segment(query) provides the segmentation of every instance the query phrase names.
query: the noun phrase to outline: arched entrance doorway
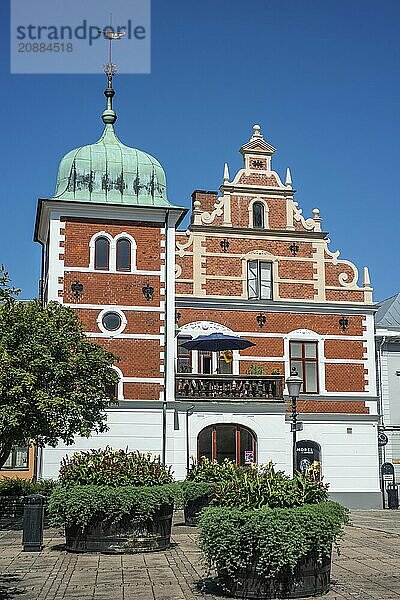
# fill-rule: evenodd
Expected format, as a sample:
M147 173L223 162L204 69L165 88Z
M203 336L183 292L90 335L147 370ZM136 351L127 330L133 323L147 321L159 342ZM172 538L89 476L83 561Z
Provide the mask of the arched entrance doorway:
M320 480L321 476L321 447L317 442L309 440L302 440L297 442L296 446L297 464L296 468L303 474L306 474L316 480Z
M256 462L256 447L257 443L255 434L248 428L238 424L214 424L203 429L198 436L198 459L205 457L211 460L216 460L221 463L226 459L232 460L239 465L244 465Z

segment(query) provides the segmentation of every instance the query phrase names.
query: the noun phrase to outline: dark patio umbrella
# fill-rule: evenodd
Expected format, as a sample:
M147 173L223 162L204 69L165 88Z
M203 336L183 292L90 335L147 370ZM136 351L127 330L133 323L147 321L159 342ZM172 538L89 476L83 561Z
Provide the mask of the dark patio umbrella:
M190 350L204 350L213 351L236 350L244 349L255 345L253 342L236 336L228 335L221 333L216 333L212 334L199 336L196 338L183 343L182 346Z

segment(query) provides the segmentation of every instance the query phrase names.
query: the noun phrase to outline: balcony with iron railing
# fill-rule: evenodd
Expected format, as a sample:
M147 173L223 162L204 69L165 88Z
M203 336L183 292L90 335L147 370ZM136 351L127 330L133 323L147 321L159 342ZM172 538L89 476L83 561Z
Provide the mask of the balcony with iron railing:
M176 400L205 401L253 401L276 402L283 402L283 390L284 384L282 375L237 375L229 374L225 375L219 374L214 375L208 374L196 374L180 373L175 375Z

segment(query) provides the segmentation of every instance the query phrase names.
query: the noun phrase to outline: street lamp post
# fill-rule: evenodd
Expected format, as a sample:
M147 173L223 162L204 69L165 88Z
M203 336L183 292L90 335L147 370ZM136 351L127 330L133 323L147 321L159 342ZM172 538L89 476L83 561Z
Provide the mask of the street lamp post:
M292 419L291 427L292 435L292 473L294 478L296 469L297 457L296 438L297 440L297 400L299 396L301 386L303 382L302 378L299 376L297 371L294 366L291 371L291 375L287 378L286 383L289 395L291 399L291 405L292 411L291 415Z
M189 473L190 467L190 436L189 417L193 414L194 410L194 406L193 405L186 409L186 466L187 474Z

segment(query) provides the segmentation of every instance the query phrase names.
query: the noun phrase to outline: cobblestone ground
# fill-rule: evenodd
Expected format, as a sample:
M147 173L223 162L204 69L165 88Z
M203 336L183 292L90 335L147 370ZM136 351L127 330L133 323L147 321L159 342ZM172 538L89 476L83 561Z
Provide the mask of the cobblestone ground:
M198 584L205 576L196 542L196 531L179 524L179 515L173 530L173 547L164 552L138 555L114 556L92 554L88 555L68 554L63 550L63 539L59 531L50 529L45 530L45 549L40 553L22 553L21 548L21 530L0 530L0 599L5 600L165 600L213 600L218 597L212 587L205 591L200 591ZM358 599L369 600L400 599L400 511L358 511L353 513L354 526L347 528L342 544L341 556L334 556L331 591L323 598L327 600Z

